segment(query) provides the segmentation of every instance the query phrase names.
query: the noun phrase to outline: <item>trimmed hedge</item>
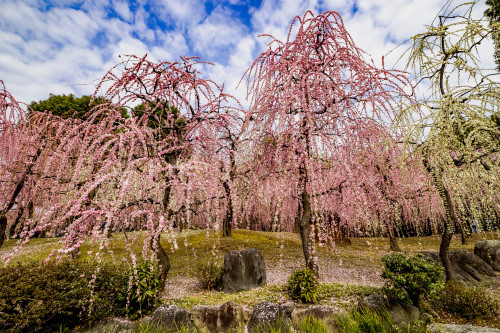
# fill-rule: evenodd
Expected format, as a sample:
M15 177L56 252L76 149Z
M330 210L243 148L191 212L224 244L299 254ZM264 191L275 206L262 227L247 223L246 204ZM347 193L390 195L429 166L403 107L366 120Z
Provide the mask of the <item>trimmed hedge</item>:
M123 292L127 269L114 265L106 264L98 266L97 264L67 259L60 262L51 262L45 265L37 263L27 263L11 265L0 269L0 319L5 322L5 327L0 327L0 331L7 329L12 332L48 332L59 331L63 328L72 328L89 324L95 321L108 317L118 315L123 307L120 303L118 295Z

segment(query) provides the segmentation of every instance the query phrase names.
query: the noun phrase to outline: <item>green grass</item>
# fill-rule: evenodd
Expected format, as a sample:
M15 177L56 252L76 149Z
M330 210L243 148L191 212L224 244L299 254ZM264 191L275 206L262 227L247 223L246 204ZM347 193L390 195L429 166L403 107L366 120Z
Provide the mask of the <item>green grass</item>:
M407 327L396 327L389 318L388 314L383 312L381 313L374 312L366 309L354 309L336 317L335 322L339 332L344 333L358 332L359 333L424 333L428 332L424 324L414 325L410 323Z
M255 248L261 251L265 259L267 267L292 267L303 260L300 238L298 234L285 232L275 233L240 230L233 230L233 238L222 238L221 233L208 230L189 230L162 236L162 244L169 255L171 264L168 280L194 278L197 265L213 259L222 263L224 254L229 250L236 250L248 248ZM322 261L343 261L342 268L359 267L382 270L382 256L389 253L388 240L383 238L351 238L352 246L317 246L320 268ZM226 294L214 291L193 290L193 293L184 297L163 299L164 302L189 308L195 305L215 305L230 301L250 306L264 300L275 302L287 300L281 285L267 285L250 291L233 294ZM320 283L318 303L323 304L336 304L353 302L360 296L376 292L378 288L344 283ZM115 233L109 240L109 246L102 252L102 260L107 261L119 260L129 257L130 250L139 257L143 249L144 234L128 233L128 239L138 236L136 242L128 246L123 233ZM57 245L58 239L39 238L31 240L20 254L13 258L12 262L28 260L43 261ZM412 254L422 251L438 251L441 236L424 237L403 238L398 240L402 249ZM478 233L469 238L466 245L461 244L459 234L453 237L451 249L465 249L472 250L476 241L486 239L500 239L500 233ZM77 260L89 259L89 250L95 250L91 242L86 242L82 247ZM4 247L0 248L0 257L13 249L18 240L7 240ZM175 250L174 241L178 245Z

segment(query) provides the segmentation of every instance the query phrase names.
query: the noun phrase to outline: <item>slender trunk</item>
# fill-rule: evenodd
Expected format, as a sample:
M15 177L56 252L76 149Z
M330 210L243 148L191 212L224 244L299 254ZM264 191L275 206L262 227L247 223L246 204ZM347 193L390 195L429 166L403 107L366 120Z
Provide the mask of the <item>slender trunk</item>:
M399 252L403 252L399 245L397 241L397 239L392 233L388 231L389 242L390 246L390 251Z
M447 282L455 280L454 274L452 270L451 263L449 256L449 248L452 238L452 234L449 229L449 228L446 222L444 226L444 231L442 237L439 254L442 264L445 270L446 280Z
M451 263L449 256L449 248L453 234L450 227L457 225L457 219L454 211L450 194L444 185L442 178L442 170L436 170L436 168L432 168L426 158L424 158L424 163L427 169L430 173L434 184L443 202L445 210L446 216L439 254L442 264L445 270L446 280L448 282L456 279L452 270Z
M466 240L467 236L464 230L464 228L461 228L461 239L462 245L466 245Z
M1 215L3 216L0 216L0 247L4 245L3 244L5 240L6 237L5 237L7 226L7 219L5 215Z
M341 225L341 220L339 215L335 212L334 214L333 212L333 218L334 226L332 223L332 217L331 215L328 217L330 228L334 242L341 245L351 245L352 243L349 238L348 234L345 230L345 226Z
M391 225L387 219L384 219L384 223L387 233L389 239L390 251L398 252L402 252L402 250L399 245L396 237L394 233L395 228L391 228ZM379 219L380 221L380 215L381 214L377 213ZM396 224L395 220L393 224Z
M304 187L301 198L302 204L302 211L300 215L299 226L299 230L301 238L304 257L305 259L306 267L311 270L317 275L318 273L318 268L314 261L314 259L310 252L311 252L311 247L312 245L310 231L311 233L311 221L312 213L311 209L310 196L307 192L305 186Z
M156 248L153 244L153 238L151 241L151 246L157 257L159 265L159 276L158 276L160 283L159 290L162 291L165 287L166 283L166 279L171 266L170 263L169 257L165 250L161 244L161 234L159 234L156 239Z
M230 187L226 180L225 182L224 180L223 184L227 200L227 205L226 214L223 221L223 237L231 237L232 235L231 225L233 218L233 207Z

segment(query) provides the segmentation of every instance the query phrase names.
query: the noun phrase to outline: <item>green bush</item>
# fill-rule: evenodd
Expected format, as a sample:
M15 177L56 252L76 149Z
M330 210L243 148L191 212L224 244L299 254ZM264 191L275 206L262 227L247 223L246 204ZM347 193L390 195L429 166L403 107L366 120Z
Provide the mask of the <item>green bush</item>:
M421 254L411 257L401 253L395 253L397 254L387 255L382 258L384 266L382 276L386 281L384 289L388 296L394 297L405 302L410 301L414 306L419 306L420 296L428 296L441 290L443 286L442 278L443 272L443 268L435 264Z
M133 267L128 270L124 282L124 286L120 294L119 298L122 308L122 314L126 315L133 319L148 313L160 304L159 288L160 284L158 270L156 265L150 261L138 262L135 268Z
M302 270L297 270L292 273L285 287L285 289L291 299L295 300L299 300L304 303L313 303L317 301L318 293L318 283L314 272L308 269Z
M210 260L204 263L200 263L196 268L196 277L198 281L201 288L205 290L212 290L216 289L219 285L222 277L223 269L222 265L214 261Z
M485 289L479 286L467 286L461 283L455 282L449 282L442 291L439 298L442 305L449 312L457 314L467 319L471 320L479 317L484 319L493 318L499 312L500 308L499 302L488 295Z
M116 296L122 289L124 276L123 270L114 265L101 265L98 270L97 264L66 259L60 262L52 262L41 266L37 263L26 263L6 266L0 269L0 311L2 318L7 324L6 328L14 332L23 331L35 331L46 332L59 331L62 324L68 328L89 324L94 321L118 314L120 308ZM91 285L92 276L95 275L95 280Z

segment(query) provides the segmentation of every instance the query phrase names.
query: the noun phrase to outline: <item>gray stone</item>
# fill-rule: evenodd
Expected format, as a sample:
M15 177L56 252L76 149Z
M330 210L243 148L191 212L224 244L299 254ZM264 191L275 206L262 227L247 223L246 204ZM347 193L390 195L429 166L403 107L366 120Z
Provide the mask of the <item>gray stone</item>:
M320 305L316 305L318 306L313 306L301 309L297 309L292 312L292 322L297 325L302 319L309 317L314 317L318 319L327 320L333 318L340 313L338 310L330 306Z
M478 256L466 250L454 250L450 252L449 257L451 262L452 270L456 279L465 283L474 285L480 283L498 283L500 280L496 275L492 268ZM432 259L436 264L442 264L438 252L423 252L424 255Z
M487 240L485 241L480 241L475 244L474 253L476 255L492 267L492 269L496 271L500 271L500 240Z
M99 322L94 325L88 330L84 332L91 333L133 333L137 332L139 327L137 323L121 318L114 318Z
M178 307L174 305L162 305L153 312L151 320L151 324L155 326L159 326L167 331L179 329L183 327L187 328L191 331L194 331L194 328L191 322L189 312L186 310Z
M445 324L435 323L428 326L428 330L433 333L500 333L500 330L495 328L482 327L469 325Z
M262 301L256 305L253 311L247 327L249 332L269 332L273 328L275 332L279 325L281 332L286 332L291 323L290 319L291 315L289 306L281 305L266 301Z
M334 331L335 323L335 316L341 313L341 310L336 309L330 306L320 305L304 308L299 308L293 311L291 316L293 324L299 326L301 321L309 317L313 317L321 320L325 322L330 331Z
M223 272L219 289L227 293L231 293L248 290L257 287L262 286L266 284L266 269L264 259L260 251L253 249L245 249L247 250L235 251L230 251L225 255L224 262Z
M366 308L372 311L379 312L386 311L392 323L398 326L407 326L410 322L414 322L418 320L420 316L420 310L415 306L407 304L402 304L390 302L387 298L382 295L369 295L358 302L358 307Z
M193 307L190 311L191 317L195 325L201 330L211 332L226 332L235 330L240 327L243 327L245 322L249 319L250 315L249 311L241 306L231 301L219 306L207 306L201 305Z
M434 319L432 315L428 313L424 312L420 314L419 319L419 320L427 325L428 324L432 323Z

